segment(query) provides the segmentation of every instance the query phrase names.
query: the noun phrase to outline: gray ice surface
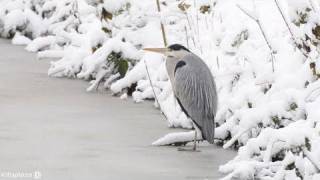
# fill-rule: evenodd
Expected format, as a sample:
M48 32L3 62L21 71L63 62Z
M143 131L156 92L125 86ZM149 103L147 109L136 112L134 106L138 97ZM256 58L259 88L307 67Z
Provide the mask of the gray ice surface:
M23 47L11 45L9 40L0 40L0 179L10 179L8 173L31 173L37 171L42 175L40 179L51 180L181 180L193 180L216 179L223 176L218 172L218 167L234 157L235 151L225 150L218 146L205 143L200 144L200 152L179 152L176 147L155 147L150 145L153 141L167 133L181 130L168 128L166 123L162 118L158 110L153 107L151 102L136 104L130 100L124 101L112 96L108 92L104 91L89 93L84 90L89 86L87 82L62 78L51 78L47 76L47 70L49 66L49 61L38 61L35 54L26 52ZM33 179L25 177L20 179Z

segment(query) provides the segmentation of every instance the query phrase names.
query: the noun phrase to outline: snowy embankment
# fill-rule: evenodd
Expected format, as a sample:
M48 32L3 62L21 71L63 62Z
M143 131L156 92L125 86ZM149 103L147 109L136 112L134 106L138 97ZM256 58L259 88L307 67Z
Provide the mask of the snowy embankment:
M39 0L13 1L3 0L0 7L0 32L2 37L12 38L14 44L25 44L28 51L37 52L39 58L59 58L52 62L48 75L58 77L70 77L88 80L90 84L87 90L91 91L98 88L100 84L125 98L129 93L136 102L155 97L147 75L146 65L159 103L155 103L166 116L170 127L192 128L192 124L181 111L175 102L167 76L162 55L143 53L140 49L144 47L163 47L159 19L164 23L169 43L181 43L203 58L212 71L217 83L219 99L219 108L216 119L216 134L217 142L224 143L224 148L239 147L238 157L221 167L220 171L228 174L225 179L239 178L244 179L306 179L315 180L320 178L320 110L320 100L318 96L320 92L319 72L320 12L318 3L314 0L289 0L255 1L220 0L179 1L173 0L161 1L161 13L157 12L156 1L128 0L113 1L57 0ZM154 144L174 143L176 141L186 141L193 135L190 133L168 135Z

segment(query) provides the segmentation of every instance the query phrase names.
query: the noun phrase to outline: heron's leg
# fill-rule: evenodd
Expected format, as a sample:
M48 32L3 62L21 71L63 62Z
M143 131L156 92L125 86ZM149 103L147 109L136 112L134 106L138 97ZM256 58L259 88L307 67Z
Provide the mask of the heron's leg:
M194 132L195 132L194 140L193 138L194 143L192 148L180 148L182 147L178 148L178 151L187 151L196 152L200 152L197 148L196 150L196 145L197 135L198 133L196 128Z
M194 139L193 150L196 151L196 146L197 134L197 130L195 128L195 134Z
M202 135L200 130L195 123L193 123L194 131L195 132L193 141L194 141L193 147L191 149L189 148L178 148L178 151L187 151L200 152L200 150L197 150L196 145L197 142L196 142L199 135L200 140L202 137Z

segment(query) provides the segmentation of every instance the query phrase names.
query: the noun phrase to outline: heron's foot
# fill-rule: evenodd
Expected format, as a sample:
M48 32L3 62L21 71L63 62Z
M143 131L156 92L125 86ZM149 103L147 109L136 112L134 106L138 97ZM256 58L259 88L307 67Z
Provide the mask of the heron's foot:
M184 148L180 147L176 150L181 151L195 152L201 152L201 151L195 148Z

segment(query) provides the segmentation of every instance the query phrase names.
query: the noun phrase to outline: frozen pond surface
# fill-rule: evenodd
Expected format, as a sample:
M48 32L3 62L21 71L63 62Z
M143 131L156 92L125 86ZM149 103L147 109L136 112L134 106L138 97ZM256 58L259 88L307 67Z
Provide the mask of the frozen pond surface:
M169 129L159 113L150 102L135 104L130 100L124 101L110 95L104 91L89 93L85 91L89 83L78 80L51 78L47 76L47 70L49 66L49 61L37 61L35 54L26 52L22 47L10 45L9 41L0 39L0 173L13 172L23 172L28 173L39 171L42 175L41 179L52 180L136 180L173 180L188 179L192 180L217 179L222 176L218 172L218 167L232 158L236 153L217 146L204 143L200 144L201 153L185 152L176 151L176 147L154 147L150 145L153 141L169 132L180 131L176 129Z

